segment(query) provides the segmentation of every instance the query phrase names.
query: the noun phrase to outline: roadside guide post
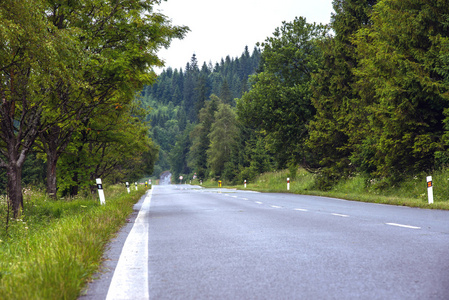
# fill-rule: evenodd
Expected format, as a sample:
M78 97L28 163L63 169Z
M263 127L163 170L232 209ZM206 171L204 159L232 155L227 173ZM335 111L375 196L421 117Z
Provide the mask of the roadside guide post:
M182 184L183 176L179 176L180 184Z
M97 178L96 181L97 186L100 200L100 202L102 205L105 204L105 198L103 189L102 184L102 182L100 178Z
M290 190L290 178L287 178L287 190Z
M220 179L218 182L220 189L222 186L222 181Z
M153 188L152 187L152 181L153 180L149 179L149 189Z
M427 176L427 182L428 198L428 202L429 204L433 204L434 203L433 194L433 189L432 176Z
M136 181L135 184L135 189L138 190L138 185Z
M147 189L148 185L148 181L145 181L145 186Z
M130 193L130 187L129 182L126 182L126 184L127 192Z
M248 181L244 180L244 185L245 189L247 186L247 182Z

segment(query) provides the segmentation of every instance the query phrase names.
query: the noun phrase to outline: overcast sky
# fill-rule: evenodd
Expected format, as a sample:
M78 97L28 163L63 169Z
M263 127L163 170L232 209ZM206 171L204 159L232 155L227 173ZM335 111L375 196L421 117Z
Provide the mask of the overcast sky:
M160 5L157 9L167 16L174 25L186 25L191 29L183 40L174 40L169 49L162 49L158 56L166 61L165 67L180 68L185 69L186 64L195 52L200 68L204 61L209 64L209 60L214 64L228 55L232 58L239 57L247 45L251 54L256 42L262 42L274 32L275 28L280 27L283 21L292 22L296 16L304 16L309 23L315 23L329 24L332 11L332 0L278 0L274 1L260 0L228 0L224 1L202 0L169 0Z

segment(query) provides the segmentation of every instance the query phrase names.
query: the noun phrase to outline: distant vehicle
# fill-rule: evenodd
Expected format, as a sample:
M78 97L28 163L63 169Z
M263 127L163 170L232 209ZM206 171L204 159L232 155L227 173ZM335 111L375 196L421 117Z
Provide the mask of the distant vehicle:
M160 178L159 184L162 185L167 185L171 184L171 180L172 174L171 175L170 171L165 171L161 173Z

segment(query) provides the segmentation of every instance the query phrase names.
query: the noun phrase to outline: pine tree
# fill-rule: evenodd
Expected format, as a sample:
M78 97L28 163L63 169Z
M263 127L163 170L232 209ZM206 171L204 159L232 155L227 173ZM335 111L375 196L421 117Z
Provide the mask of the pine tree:
M190 134L191 143L189 156L188 158L190 167L196 172L199 179L204 179L208 177L207 152L210 145L210 139L209 134L215 118L215 113L217 110L221 101L216 95L211 95L210 100L206 102L204 106L200 111L198 118L199 122L195 126Z

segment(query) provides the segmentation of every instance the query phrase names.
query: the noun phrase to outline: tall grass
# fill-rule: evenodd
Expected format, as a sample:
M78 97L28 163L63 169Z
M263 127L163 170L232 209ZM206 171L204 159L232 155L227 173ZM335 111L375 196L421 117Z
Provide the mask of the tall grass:
M130 215L133 205L145 192L143 188L128 194L122 186L106 188L106 205L100 205L96 198L81 198L66 200L50 200L44 194L37 192L25 194L25 210L20 220L10 220L8 231L5 222L5 205L1 205L2 209L0 213L2 227L0 231L0 299L77 299L82 288L90 277L98 270L105 246L122 225L126 222L126 217Z
M438 171L432 174L433 178L434 204L428 204L426 178L426 174L422 174L411 178L395 186L388 186L381 182L360 175L341 181L329 191L321 191L317 189L315 183L316 175L309 173L302 169L299 169L295 178L290 178L290 190L287 191L287 179L292 172L286 170L262 174L253 181L247 184L247 189L267 192L288 192L292 193L336 197L350 200L416 207L440 209L449 209L449 169ZM236 186L243 189L243 183Z

